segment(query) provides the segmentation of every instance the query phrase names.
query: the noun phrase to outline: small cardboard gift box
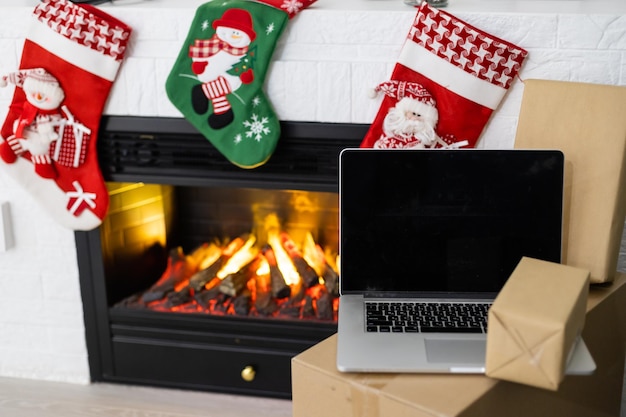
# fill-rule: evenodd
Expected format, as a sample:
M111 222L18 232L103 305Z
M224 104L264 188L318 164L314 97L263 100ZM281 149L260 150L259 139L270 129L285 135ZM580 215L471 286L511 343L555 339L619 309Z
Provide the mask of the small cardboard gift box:
M618 86L545 80L526 80L515 141L515 149L560 149L564 154L565 160L563 264L590 270L592 283L611 282L615 275L626 210L626 118L623 113L626 106L626 87Z
M486 374L491 377L520 383L556 391L564 377L568 359L583 328L589 288L589 271L574 267L524 257L518 265L495 300L489 311L486 362Z

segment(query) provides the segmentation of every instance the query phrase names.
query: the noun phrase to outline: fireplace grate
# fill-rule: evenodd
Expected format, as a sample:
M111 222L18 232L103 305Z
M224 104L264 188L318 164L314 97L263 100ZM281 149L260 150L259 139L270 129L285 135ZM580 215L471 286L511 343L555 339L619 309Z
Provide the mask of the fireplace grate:
M281 122L281 137L269 162L251 170L238 167L230 162L184 119L168 118L122 117L110 116L103 118L98 145L98 156L104 177L109 181L128 182L140 177L144 181L158 184L271 188L337 192L338 156L343 148L358 147L369 125L325 124L302 122Z

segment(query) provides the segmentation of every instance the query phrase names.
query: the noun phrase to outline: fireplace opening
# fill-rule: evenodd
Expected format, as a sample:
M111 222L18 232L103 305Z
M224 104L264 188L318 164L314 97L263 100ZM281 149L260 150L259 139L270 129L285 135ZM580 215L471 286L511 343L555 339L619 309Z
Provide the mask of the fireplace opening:
M134 183L107 183L112 207L101 228L102 251L108 287L107 292L115 303L114 308L147 309L153 311L253 317L263 319L315 320L325 322L336 322L338 299L338 202L336 193L295 190L279 190L221 187L189 187Z
M282 134L272 158L265 165L249 171L230 164L183 119L104 117L98 143L99 162L109 189L111 207L101 226L90 232L76 232L77 253L83 300L91 376L93 380L289 398L291 393L290 358L336 332L338 299L338 155L343 148L358 146L368 126L358 125L307 123L281 123Z

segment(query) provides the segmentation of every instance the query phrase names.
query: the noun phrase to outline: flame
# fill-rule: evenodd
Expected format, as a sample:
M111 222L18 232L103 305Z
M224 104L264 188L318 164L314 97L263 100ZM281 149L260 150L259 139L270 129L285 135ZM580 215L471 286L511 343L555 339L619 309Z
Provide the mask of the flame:
M306 261L316 272L320 277L320 282L323 283L322 275L326 261L323 251L320 246L316 244L311 233L307 231L305 238L303 248L303 257Z
M225 264L218 272L216 275L218 278L223 279L228 275L236 273L258 256L259 250L254 245L256 242L256 236L250 235L244 245L235 253L228 260Z
M297 285L300 281L300 277L289 256L282 246L278 233L268 234L268 243L273 249L279 270L280 270L287 285Z
M259 276L268 275L270 272L270 266L266 259L263 257L260 262L259 266L256 272L256 275Z
M334 259L329 259L329 263L334 270L339 274L340 274L340 256L338 253Z
M220 247L214 243L210 243L206 249L205 253L203 253L204 258L200 261L199 265L198 270L201 270L207 268L215 262L221 255L222 251Z
M286 284L289 285L295 285L300 283L301 279L288 254L283 247L281 242L280 235L281 229L277 214L269 214L265 219L264 226L267 232L268 244L271 246L275 256L278 268L282 274Z

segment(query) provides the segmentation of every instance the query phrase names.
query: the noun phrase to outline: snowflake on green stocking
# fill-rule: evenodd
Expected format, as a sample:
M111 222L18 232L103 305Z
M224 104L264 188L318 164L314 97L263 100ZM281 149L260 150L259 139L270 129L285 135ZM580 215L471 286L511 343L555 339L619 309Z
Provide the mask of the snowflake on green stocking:
M245 131L246 137L251 137L257 141L261 141L263 137L271 133L271 129L266 125L270 120L266 117L261 118L256 114L252 114L251 119L243 122L244 126L250 130Z

